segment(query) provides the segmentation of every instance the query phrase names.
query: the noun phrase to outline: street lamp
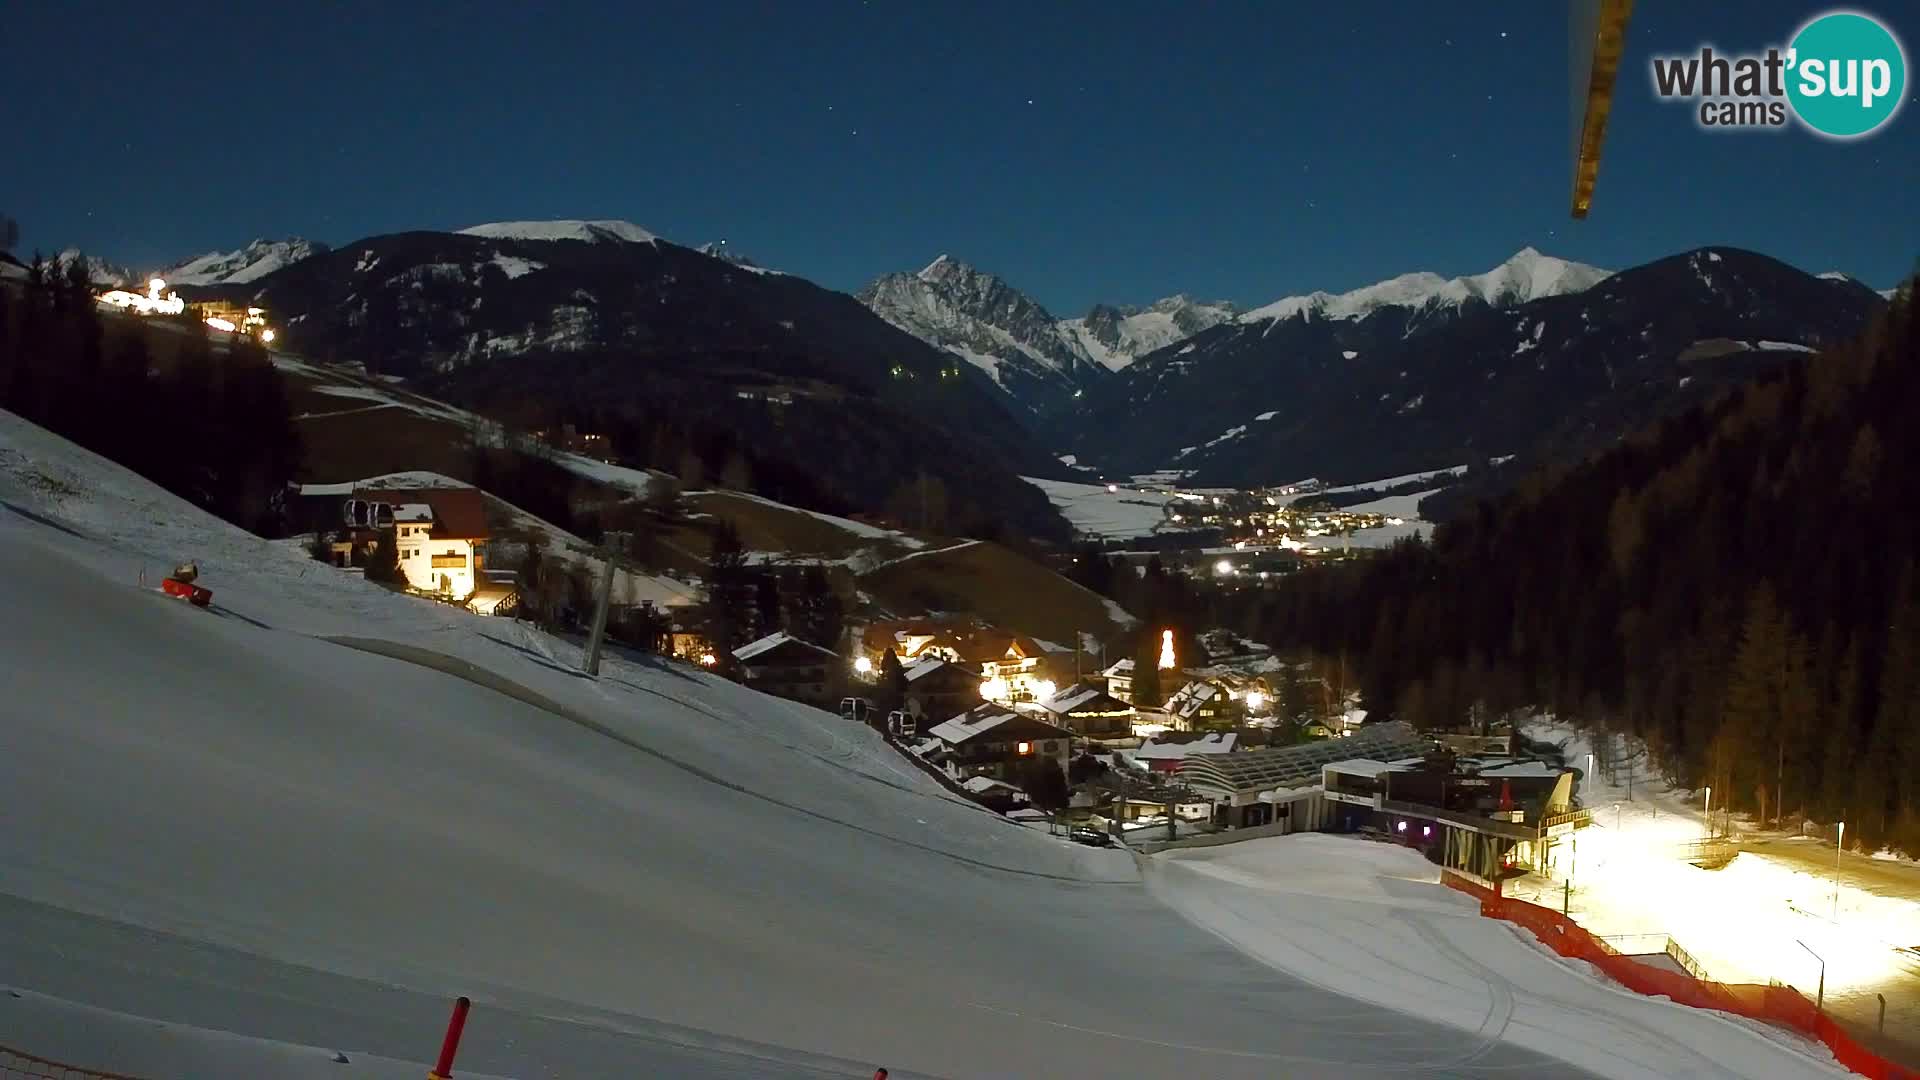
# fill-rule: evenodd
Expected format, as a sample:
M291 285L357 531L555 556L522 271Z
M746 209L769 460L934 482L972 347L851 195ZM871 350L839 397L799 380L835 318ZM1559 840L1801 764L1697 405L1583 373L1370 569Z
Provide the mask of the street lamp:
M1837 922L1837 911L1840 887L1841 858L1843 847L1845 822L1841 821L1837 825L1833 907L1832 912L1832 921Z
M872 661L867 656L859 656L854 662L854 669L856 673L864 676L871 673L873 669Z
M1705 800L1703 809L1705 834L1707 839L1711 839L1712 834L1710 813L1712 788L1709 784L1705 789Z

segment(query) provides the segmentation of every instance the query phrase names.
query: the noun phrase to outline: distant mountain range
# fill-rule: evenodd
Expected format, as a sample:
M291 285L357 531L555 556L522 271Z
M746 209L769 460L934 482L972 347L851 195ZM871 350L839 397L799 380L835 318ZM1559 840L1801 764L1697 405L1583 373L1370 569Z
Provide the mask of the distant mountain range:
M1516 454L1528 466L1545 454L1575 454L1756 372L1782 358L1856 335L1884 300L1854 280L1818 278L1752 252L1712 247L1613 274L1524 250L1487 274L1451 279L1416 273L1343 294L1317 293L1278 301L1143 358L1089 392L1061 427L1078 462L1115 475L1178 468L1206 485L1281 482L1311 475L1334 480L1364 480Z
M917 272L883 275L852 298L759 266L722 243L683 248L627 221L503 221L460 230L375 236L335 250L294 238L199 256L162 272L187 293L244 297L270 309L295 350L417 380L469 404L516 410L599 407L698 413L703 431L757 431L768 394L798 406L814 429L799 437L791 425L763 437L768 469L821 473L831 510L875 509L920 471L970 491L976 508L990 504L988 477L1060 474L1057 454L1109 476L1175 469L1201 484L1242 485L1317 477L1337 483L1515 456L1508 472L1583 452L1803 352L1856 334L1885 297L1837 271L1813 276L1752 252L1712 247L1613 272L1524 249L1484 274L1409 273L1354 290L1289 296L1247 311L1176 295L1143 308L1097 305L1080 319L1061 319L1004 280L945 254ZM1022 529L1045 534L1059 525L1045 506L1016 506ZM135 280L127 269L89 258L88 273L103 284Z
M971 529L997 521L1029 536L1064 536L1066 526L1041 494L1015 477L1061 469L1014 416L1012 403L973 367L888 325L851 297L734 257L678 246L626 221L497 222L451 232L412 232L373 237L314 253L257 278L182 289L185 296L221 295L262 305L283 328L287 348L321 362L358 362L377 373L413 380L440 396L526 426L547 426L561 419L637 425L710 452L712 476L736 456L764 494L830 512L889 512L910 487L920 508L921 476L937 482L948 521Z
M1052 415L1137 357L1232 318L1236 309L1225 303L1200 303L1181 295L1164 299L1145 309L1098 304L1082 319L1062 320L1004 280L944 254L916 273L885 274L858 292L858 298L888 322L978 367L1023 407L1041 416Z
M156 276L173 285L202 285L243 284L259 280L280 269L328 250L325 245L297 238L275 241L257 239L240 249L228 252L210 252L157 272Z

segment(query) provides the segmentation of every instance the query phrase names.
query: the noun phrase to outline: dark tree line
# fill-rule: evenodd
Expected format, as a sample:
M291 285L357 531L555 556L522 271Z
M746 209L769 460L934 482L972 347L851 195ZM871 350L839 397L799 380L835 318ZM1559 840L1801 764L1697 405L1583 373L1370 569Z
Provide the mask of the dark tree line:
M822 647L838 651L845 626L845 606L822 567L780 568L750 565L740 535L731 521L721 520L712 531L701 610L703 633L714 647L723 671L731 666L731 653L742 645L780 631Z
M274 534L282 519L286 486L300 464L301 451L283 382L264 351L244 338L217 349L195 319L166 320L178 334L156 334L147 320L101 318L82 258L56 274L36 255L22 291L0 287L0 406L133 470L212 513L258 533Z
M1353 655L1371 709L1433 727L1535 705L1645 739L1673 780L1726 793L1733 808L1769 819L1794 814L1848 823L1847 837L1920 853L1920 475L1920 423L1920 339L1909 287L1861 340L1813 357L1652 428L1576 466L1533 478L1498 504L1484 502L1440 530L1432 545L1404 543L1372 561L1297 574L1253 612L1243 629L1271 643Z

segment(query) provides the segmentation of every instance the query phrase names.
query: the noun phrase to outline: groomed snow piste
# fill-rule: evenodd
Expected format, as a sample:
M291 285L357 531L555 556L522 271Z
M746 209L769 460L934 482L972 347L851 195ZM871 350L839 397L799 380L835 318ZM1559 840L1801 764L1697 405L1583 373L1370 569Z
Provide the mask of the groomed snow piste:
M596 681L577 675L573 649L513 624L391 594L213 520L132 475L0 412L0 574L10 597L0 628L0 787L9 797L0 842L0 979L26 996L0 995L0 1043L135 1075L176 1075L190 1052L196 1076L261 1075L287 1054L300 1059L282 1075L352 1075L307 1064L339 1050L379 1077L430 1058L451 996L476 998L459 1070L485 1076L864 1076L884 1064L897 1076L1530 1077L1602 1076L1821 1076L1813 1060L1707 1015L1606 990L1397 866L1303 872L1261 852L1386 854L1344 841L1274 842L1154 861L1144 877L1127 852L1082 849L1001 820L952 797L860 728L681 667L616 653ZM152 591L161 572L187 557L196 559L215 606L199 611Z

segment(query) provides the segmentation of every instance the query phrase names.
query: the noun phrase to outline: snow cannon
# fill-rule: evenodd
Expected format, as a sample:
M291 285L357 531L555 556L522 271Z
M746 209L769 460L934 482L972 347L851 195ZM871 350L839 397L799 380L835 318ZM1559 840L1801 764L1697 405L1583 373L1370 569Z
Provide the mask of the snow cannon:
M175 568L173 573L162 581L161 589L167 595L183 599L196 606L207 607L211 604L212 591L194 583L198 576L197 565L191 561Z

